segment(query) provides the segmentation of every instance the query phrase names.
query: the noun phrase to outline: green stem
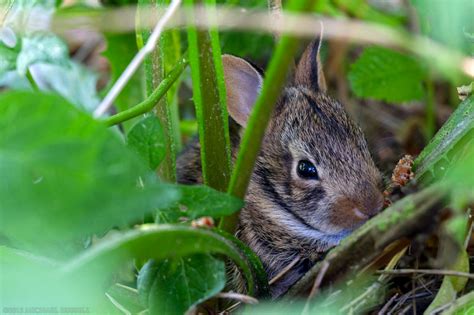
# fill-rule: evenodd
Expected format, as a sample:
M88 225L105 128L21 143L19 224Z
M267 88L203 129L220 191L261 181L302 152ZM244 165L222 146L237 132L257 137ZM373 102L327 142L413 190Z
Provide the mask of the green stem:
M280 94L285 82L287 70L293 59L299 44L297 37L286 34L282 36L276 48L276 52L271 60L264 84L250 117L241 143L239 152L228 190L229 193L240 198L244 198L252 174L255 161L258 155L263 138L274 107ZM233 215L223 218L220 223L219 228L227 231L233 233L237 224L239 213L234 213ZM314 2L311 0L294 0L290 2L289 6L292 11L304 11L309 9Z
M193 99L195 103L201 149L202 172L204 183L220 191L226 191L231 176L231 160L227 110L226 105L225 88L222 62L217 31L213 29L207 31L197 30L195 26L189 26L188 31L189 53L192 79L193 83ZM214 0L204 0L208 9L215 6ZM194 4L194 0L186 0L185 4L190 7ZM188 19L195 19L191 10Z
M140 115L148 112L153 109L153 108L159 100L165 96L167 92L174 83L180 76L188 64L187 58L183 58L168 75L150 95L142 102L135 106L131 108L104 119L105 126L110 126L118 124L131 119Z
M167 97L161 97L155 104L155 108L154 112L163 127L165 135L165 147L166 151L164 160L160 164L156 170L161 179L170 182L176 182L176 157L177 153L176 144L176 129L178 128L176 116L172 113L176 113L176 108L172 108L172 104L170 105ZM178 54L174 53L170 53L170 31L164 31L161 35L157 44L149 55L145 58L144 65L147 95L150 95L161 83L166 78L171 64L176 64L171 57L175 58ZM152 30L142 22L146 21L144 14L158 14L158 10L169 4L170 0L138 0L137 23L137 43L140 49L148 41L149 37L152 33Z
M30 84L34 91L38 91L40 90L34 79L31 74L30 70L28 69L26 73L26 76Z

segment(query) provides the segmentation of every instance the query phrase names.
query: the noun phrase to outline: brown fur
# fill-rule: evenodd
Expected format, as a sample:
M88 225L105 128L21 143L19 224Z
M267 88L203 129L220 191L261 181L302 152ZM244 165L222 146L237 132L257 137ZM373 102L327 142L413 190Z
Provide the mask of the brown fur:
M280 280L271 287L271 293L275 297L286 291L312 264L323 256L326 251L380 210L383 200L381 191L381 176L372 159L360 128L352 122L341 104L319 91L313 86L297 82L312 81L299 72L305 69L298 69L296 85L285 88L271 118L256 163L245 199L246 204L240 214L237 236L251 248L261 259L270 279L297 257L301 258L299 263ZM195 140L178 159L178 181L192 184L201 182L199 144ZM295 170L299 160L310 160L317 168L320 180L309 180L300 178ZM235 158L243 129L231 121L231 138L233 154ZM313 74L313 82L318 76Z

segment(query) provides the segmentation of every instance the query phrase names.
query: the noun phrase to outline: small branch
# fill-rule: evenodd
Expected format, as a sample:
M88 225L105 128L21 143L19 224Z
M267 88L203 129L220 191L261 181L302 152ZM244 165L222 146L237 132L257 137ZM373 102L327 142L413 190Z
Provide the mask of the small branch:
M313 297L319 292L319 288L326 273L329 266L328 262L324 262L316 278L312 288L305 304L304 311L303 309L303 314L309 314L310 302Z
M269 281L269 285L271 285L275 283L276 282L288 272L292 268L299 262L301 258L298 256L283 269L274 277Z
M160 99L166 95L166 93L169 89L179 77L184 70L188 64L187 58L183 58L168 75L159 85L144 101L133 107L117 114L109 117L103 120L106 126L110 126L118 124L148 112L153 109L155 105Z
M105 113L136 71L142 63L146 56L153 51L164 28L166 24L171 18L179 6L182 0L172 0L168 8L162 18L157 23L152 33L144 47L138 52L116 82L98 107L94 112L94 117L99 117Z
M238 293L232 292L221 292L216 295L217 298L230 299L236 300L242 303L249 304L258 304L259 301L255 298L250 296Z
M314 284L308 297L308 300L312 299L318 292L323 279L329 266L329 263L327 262L323 262L322 266L315 280Z
M375 272L378 274L389 274L396 275L415 274L438 275L449 276L466 277L464 278L474 279L474 274L452 270L446 270L426 269L395 269L391 270L379 270Z

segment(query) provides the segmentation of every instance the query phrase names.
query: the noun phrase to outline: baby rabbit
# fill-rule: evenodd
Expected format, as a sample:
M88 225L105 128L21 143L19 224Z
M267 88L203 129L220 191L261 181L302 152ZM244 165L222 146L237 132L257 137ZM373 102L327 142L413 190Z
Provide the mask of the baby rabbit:
M332 247L371 217L378 213L383 203L381 176L371 157L362 131L349 117L340 103L325 94L326 88L319 60L320 41L313 41L306 49L295 71L294 82L284 89L272 115L253 172L245 199L245 207L241 210L237 234L261 259L270 280L297 258L298 263L271 286L271 293L274 298L283 293ZM246 60L224 54L223 61L227 93L227 106L231 118L230 129L233 156L235 160L241 138L253 106L261 88L263 79L261 73ZM201 168L199 143L195 140L178 159L178 182L190 184L201 182Z

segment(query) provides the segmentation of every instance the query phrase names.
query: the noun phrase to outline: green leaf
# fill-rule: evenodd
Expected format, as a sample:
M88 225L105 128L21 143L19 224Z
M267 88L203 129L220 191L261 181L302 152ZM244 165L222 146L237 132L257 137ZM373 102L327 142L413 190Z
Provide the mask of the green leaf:
M49 309L55 308L49 312L56 313L62 313L67 311L60 311L61 307L66 306L80 307L82 311L77 310L78 313L109 314L110 304L105 298L104 293L105 289L97 283L88 282L69 274L61 272L62 264L40 256L35 256L30 253L10 248L4 246L0 246L0 269L2 272L2 280L1 303L3 307L13 307L21 305L21 307L44 307ZM4 291L3 288L9 288Z
M58 96L24 92L8 92L0 95L0 172L2 176L0 183L0 212L1 216L0 229L3 235L17 247L37 252L46 252L53 255L71 254L84 247L83 242L87 236L93 233L101 233L118 226L125 226L143 218L144 214L150 213L159 207L165 207L178 198L178 193L172 186L159 184L137 155L130 151L114 133L84 113L76 109ZM137 184L145 182L144 187Z
M436 309L442 306L452 302L456 299L457 292L459 292L464 288L466 284L468 279L464 277L446 276L443 279L441 286L434 299L427 309L423 312L427 315L432 313ZM455 264L451 269L457 271L462 272L469 273L469 257L466 251L462 250Z
M441 314L445 315L458 315L473 314L474 312L474 291L470 291L472 292L467 293L456 300Z
M242 243L229 234L222 235L208 229L202 229L181 225L143 225L140 229L118 234L114 237L100 242L64 266L63 271L71 274L75 274L79 277L89 277L94 286L101 282L106 282L127 262L134 261L144 261L151 259L158 261L166 259L178 259L195 254L222 254L227 256L238 266L247 282L247 290L250 295L266 294L268 287L262 265L255 255L250 255L241 249Z
M22 38L22 47L17 59L17 70L21 75L25 75L30 65L40 63L64 64L69 59L68 48L66 44L58 37L54 35L44 34L37 34Z
M177 259L166 259L159 262L149 261L141 270L137 280L137 284L140 296L145 301L149 308L150 314L183 314L192 307L202 302L220 292L224 287L226 282L225 265L222 261L208 254L198 254Z
M164 132L159 120L156 116L150 116L143 119L135 125L132 128L128 134L128 142L129 146L139 153L144 159L152 170L155 170L165 157L166 149L165 141L166 141Z
M424 98L424 92L422 83L426 77L426 72L414 58L385 48L375 47L371 47L364 50L360 57L351 67L349 75L349 80L353 91L359 97L369 98L391 102L403 102L413 100L418 100Z
M191 185L193 186L179 185L179 190L181 193L181 197L178 204L185 207L180 207L181 211L180 216L185 216L191 219L195 219L204 216L210 216L216 218L229 215L239 210L243 207L244 203L241 199L237 198L226 193L220 192L208 186L202 185Z
M244 206L244 202L240 199L226 193L221 192L205 185L178 185L174 186L179 190L181 198L171 206L165 209L163 208L157 212L157 223L175 223L180 222L184 218L192 220L205 216L209 216L214 218L218 218L232 214L238 211Z

